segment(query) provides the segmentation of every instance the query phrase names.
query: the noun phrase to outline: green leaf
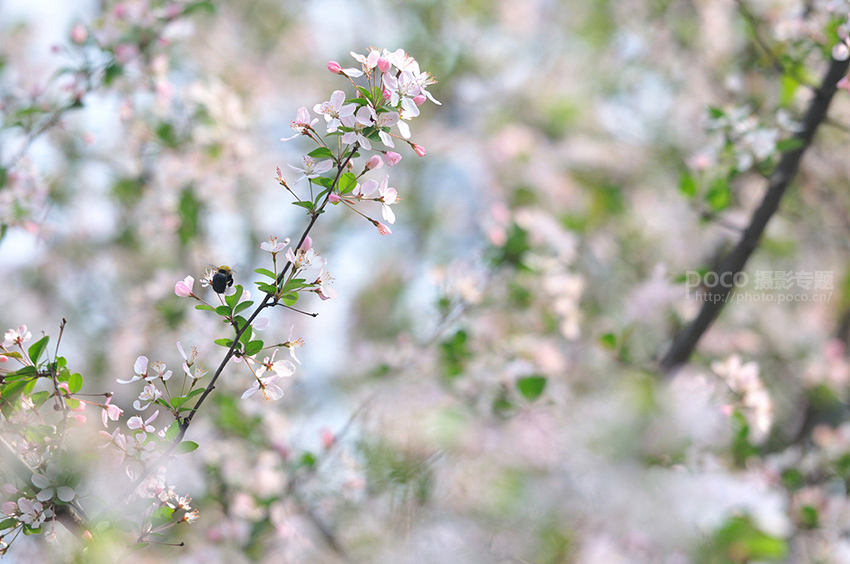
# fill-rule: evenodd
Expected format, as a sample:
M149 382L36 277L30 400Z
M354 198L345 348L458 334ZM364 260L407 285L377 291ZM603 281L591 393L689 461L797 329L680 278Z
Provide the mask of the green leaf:
M299 206L304 208L309 211L313 211L314 205L312 202L308 201L301 201L297 202L292 202L293 205Z
M366 88L362 86L357 86L357 90L361 93L366 100L370 100L371 99L371 95L372 93Z
M303 454L300 460L300 465L305 467L310 468L314 467L318 461L316 456L312 453L308 451Z
M81 403L78 399L72 398L65 398L65 403L69 409L74 410L78 409L80 407L80 403Z
M705 199L712 211L717 212L724 210L731 204L731 193L729 185L725 178L717 178L712 183L705 197Z
M180 223L177 232L181 244L185 246L197 237L200 231L200 218L203 211L203 202L196 196L192 185L188 185L181 191L177 207L177 213Z
M16 518L8 518L0 521L0 530L2 530L17 527L19 523Z
M345 172L340 178L338 183L339 193L341 194L345 194L353 191L356 186L356 176L350 172Z
M708 110L709 112L709 116L713 119L717 119L725 116L724 110L718 107L714 106L709 106Z
M368 99L357 97L359 98L351 98L346 100L344 104L355 104L360 106L364 106L368 104ZM361 91L368 94L368 90L362 87L358 87ZM346 129L351 130L350 128L344 128ZM339 129L344 129L343 127Z
M265 276L272 279L272 280L276 280L276 276L277 277L275 273L267 269L262 268L258 268L253 271L257 273Z
M235 307L239 300L240 300L243 293L243 289L241 285L236 285L235 289L233 294L225 296L225 302L229 305L231 309Z
M174 513L174 509L166 505L163 505L155 510L151 516L152 524L154 527L166 524L171 522Z
M319 177L312 179L313 183L318 185L326 189L330 189L333 187L334 181L333 179L324 177Z
M183 15L188 15L194 12L204 11L210 14L215 14L215 7L213 3L208 1L197 1L186 5L183 11Z
M276 291L276 287L273 285L261 282L256 282L259 290L268 294L274 294Z
M263 341L259 340L256 340L248 342L245 348L245 355L252 356L258 353L264 346Z
M617 345L617 340L616 336L612 333L606 333L599 338L600 343L606 348L611 349L616 349Z
M50 397L50 392L46 391L43 391L32 394L29 399L33 402L36 407L40 407Z
M327 148L323 147L319 147L308 153L309 156L315 159L333 159L334 157L333 153Z
M468 336L466 330L460 329L452 336L447 340L441 343L442 357L446 376L450 378L454 378L459 376L463 373L466 362L472 355L468 347Z
M686 172L681 175L679 183L679 189L681 193L690 198L696 195L698 187L696 181L693 176L689 173Z
M298 301L299 295L296 293L289 293L281 296L281 301L286 305L291 307Z
M788 551L788 545L785 540L768 535L760 530L746 517L732 517L714 536L712 548L716 550L723 556L733 562L774 561L780 561L786 558Z
M226 305L221 305L216 307L214 311L219 315L226 317L226 316L230 316L230 315L232 311L231 307L230 307Z
M103 80L105 85L110 85L115 79L123 74L123 68L120 64L116 63L110 63L104 70L104 75Z
M205 304L200 304L195 306L195 309L199 310L216 312L215 311L217 310L213 307Z
M234 315L250 307L255 302L248 300L250 301L239 302L241 303L237 304L233 311Z
M175 440L179 433L179 423L175 420L168 428L164 436L164 440L169 442Z
M535 401L543 392L546 386L547 380L545 376L534 375L536 376L531 376L519 378L516 383L517 390L529 401Z
M160 142L166 147L171 148L176 148L179 144L177 133L173 125L167 122L162 122L156 129L155 133Z
M249 343L252 337L253 331L251 327L247 327L242 334L239 339L242 346L243 351L246 350ZM244 324L240 324L241 328Z
M80 373L75 373L70 376L68 383L68 389L69 393L73 394L79 392L82 388L83 382L83 378Z
M199 444L193 441L184 441L179 444L175 450L176 454L183 454L191 452L195 450L199 447Z
M44 336L29 347L28 351L28 355L34 364L38 364L40 358L42 354L46 348L49 340L49 336Z
M215 344L228 348L232 347L233 341L232 339L222 338L223 339L218 339L214 341Z

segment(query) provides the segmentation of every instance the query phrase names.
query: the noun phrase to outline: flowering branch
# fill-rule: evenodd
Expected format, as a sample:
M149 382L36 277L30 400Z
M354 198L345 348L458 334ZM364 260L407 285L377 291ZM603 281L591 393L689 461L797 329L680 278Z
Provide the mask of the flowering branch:
M826 117L829 105L837 89L837 84L847 73L850 59L838 60L833 58L820 87L815 93L805 117L802 129L794 136L798 142L796 147L785 152L769 179L769 188L734 250L726 258L721 269L720 279L730 279L743 270L749 258L756 249L767 224L779 207L781 200L797 173L800 161L813 140L817 130ZM674 340L659 364L662 371L669 373L688 361L698 342L722 310L732 286L720 284L710 289L698 316Z

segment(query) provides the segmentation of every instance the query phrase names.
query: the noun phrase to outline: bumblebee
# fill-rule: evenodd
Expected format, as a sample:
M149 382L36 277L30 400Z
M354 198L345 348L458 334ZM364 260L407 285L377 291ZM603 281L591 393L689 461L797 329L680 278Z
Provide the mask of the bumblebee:
M212 276L211 281L212 288L216 293L223 294L226 290L226 288L232 286L234 281L233 278L233 271L229 266L223 265L218 267L217 272Z

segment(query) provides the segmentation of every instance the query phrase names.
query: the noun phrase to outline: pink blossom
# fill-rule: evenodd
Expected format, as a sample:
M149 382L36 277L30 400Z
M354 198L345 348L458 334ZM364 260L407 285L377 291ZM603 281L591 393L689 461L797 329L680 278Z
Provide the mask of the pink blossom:
M140 429L148 433L152 433L156 430L151 423L155 420L159 413L159 411L155 411L148 419L143 421L141 417L137 415L130 418L127 423L128 428L132 430Z
M335 437L332 431L325 427L320 430L320 435L323 446L325 449L329 449L333 445L335 441Z
M366 170L370 170L377 169L384 165L379 155L373 155L367 162L365 166Z
M8 357L4 355L0 355L0 363L3 363L8 361Z
M426 154L426 149L423 147L419 145L414 143L412 147L415 153L420 157L424 157Z
M340 200L340 196L334 193L331 193L328 197L329 202L333 204L337 204Z
M327 67L329 71L335 74L340 74L342 70L342 69L341 65L337 62L333 60L332 60L328 62Z
M276 236L270 236L267 241L260 244L261 250L268 252L275 255L284 249L289 242L288 238L282 242L279 242Z
M377 62L377 66L380 72L385 73L389 71L391 67L391 63L388 59L384 57L380 57Z
M83 25L78 23L74 25L71 31L71 39L74 43L79 44L83 44L87 40L88 36L88 31Z
M288 141L302 135L306 134L307 130L312 129L314 125L318 122L318 118L311 119L308 111L305 107L301 107L297 111L295 119L290 122L290 129L295 132L295 135L281 139L281 141ZM279 167L278 172L279 182L282 182L282 180Z
M388 151L384 153L384 159L387 165L391 167L399 163L402 159L402 155L396 152L392 151Z
M184 280L178 281L175 285L175 294L180 297L189 297L193 295L193 289L194 278L191 276L187 276Z
M103 406L102 417L102 421L105 427L109 426L108 425L108 420L117 421L123 413L123 410L119 407L115 405L111 405L111 396L107 397L106 401Z

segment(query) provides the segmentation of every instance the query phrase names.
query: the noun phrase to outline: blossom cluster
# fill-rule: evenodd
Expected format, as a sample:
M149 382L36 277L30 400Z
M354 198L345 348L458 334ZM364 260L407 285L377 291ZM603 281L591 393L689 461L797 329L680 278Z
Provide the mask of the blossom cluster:
M390 206L399 201L397 190L389 185L389 174L380 179L361 179L365 173L381 168L385 164L390 167L399 163L403 156L393 150L397 141L407 143L418 156L424 156L427 149L411 141L410 121L420 115L419 107L428 100L440 105L427 88L437 82L430 74L420 70L419 62L401 49L392 50L371 48L365 56L351 51L351 56L360 63L360 68L343 68L337 61L329 61L328 68L331 72L347 78L357 91L355 97L347 97L343 90L335 90L327 100L313 105L313 113L324 118L324 136L317 127L319 119L312 116L306 107L300 107L290 126L295 135L281 139L285 141L306 135L320 147L302 158L302 166L287 165L299 174L296 184L304 180L332 187L326 196L332 205L342 203L372 223L382 235L390 234L395 215ZM353 168L351 159L360 149L375 152L366 162L360 172L349 179L340 179L336 184L324 175L333 171L335 164L339 171ZM374 202L379 204L383 222L377 221L355 208L355 203ZM278 181L289 190L288 185L278 169ZM366 86L358 85L354 79L365 77ZM337 137L336 142L331 142L331 137Z

